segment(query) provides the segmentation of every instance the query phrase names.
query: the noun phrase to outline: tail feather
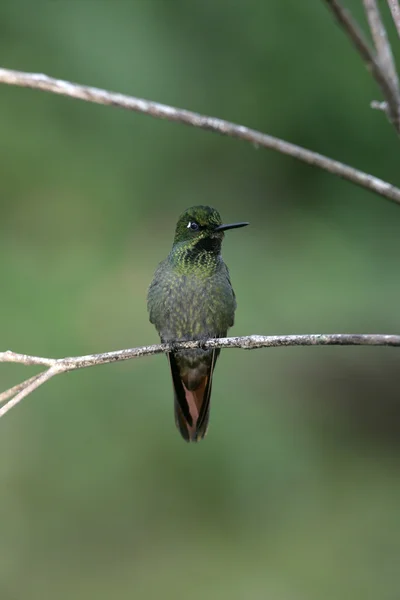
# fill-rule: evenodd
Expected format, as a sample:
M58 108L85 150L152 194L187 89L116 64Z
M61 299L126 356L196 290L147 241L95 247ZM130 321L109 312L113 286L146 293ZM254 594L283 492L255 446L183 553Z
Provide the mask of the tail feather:
M207 374L201 380L198 386L194 389L188 389L188 382L183 380L174 353L169 353L168 356L170 364L174 388L174 399L175 419L176 425L182 436L187 441L198 441L204 438L208 427L210 407L210 400L212 384L212 376L216 357L213 351L210 367Z

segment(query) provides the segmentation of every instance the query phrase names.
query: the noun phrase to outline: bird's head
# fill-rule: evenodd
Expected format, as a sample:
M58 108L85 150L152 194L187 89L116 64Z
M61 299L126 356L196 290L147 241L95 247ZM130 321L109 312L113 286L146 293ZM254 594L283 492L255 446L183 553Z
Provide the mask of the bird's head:
M174 244L184 245L191 249L201 251L215 251L220 249L223 237L226 230L242 227L249 224L246 222L242 222L230 224L223 224L219 212L212 207L199 205L192 207L184 211L177 222L174 241Z

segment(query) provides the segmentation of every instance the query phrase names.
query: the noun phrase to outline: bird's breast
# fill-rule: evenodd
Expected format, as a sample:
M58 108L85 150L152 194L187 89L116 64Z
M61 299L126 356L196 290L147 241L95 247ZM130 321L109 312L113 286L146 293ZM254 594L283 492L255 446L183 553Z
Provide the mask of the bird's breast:
M210 277L201 278L197 276L164 272L164 276L153 282L150 287L148 301L151 321L155 324L163 341L174 341L225 336L227 330L233 323L235 304L234 294L228 277L221 273Z

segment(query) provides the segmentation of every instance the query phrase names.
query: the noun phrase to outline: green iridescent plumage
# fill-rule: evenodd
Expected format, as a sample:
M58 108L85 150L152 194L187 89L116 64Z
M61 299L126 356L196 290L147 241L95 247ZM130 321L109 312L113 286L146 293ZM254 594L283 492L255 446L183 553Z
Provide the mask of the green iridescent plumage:
M148 292L148 308L151 321L155 326L163 342L170 342L225 337L228 329L233 325L236 303L227 268L221 257L221 243L226 229L244 226L247 222L223 226L219 214L215 209L205 206L197 206L186 210L178 220L172 250L166 259L158 266ZM169 358L175 391L175 415L177 426L186 441L196 441L204 436L207 430L212 377L212 373L220 350L177 351L169 354Z

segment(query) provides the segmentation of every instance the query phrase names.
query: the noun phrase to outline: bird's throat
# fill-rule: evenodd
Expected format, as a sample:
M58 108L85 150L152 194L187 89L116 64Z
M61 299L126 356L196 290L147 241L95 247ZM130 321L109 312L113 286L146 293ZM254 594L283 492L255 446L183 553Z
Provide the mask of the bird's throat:
M170 257L175 268L185 274L198 273L207 277L213 274L217 268L220 261L221 239L217 238L206 237L187 242L175 244L171 252Z

